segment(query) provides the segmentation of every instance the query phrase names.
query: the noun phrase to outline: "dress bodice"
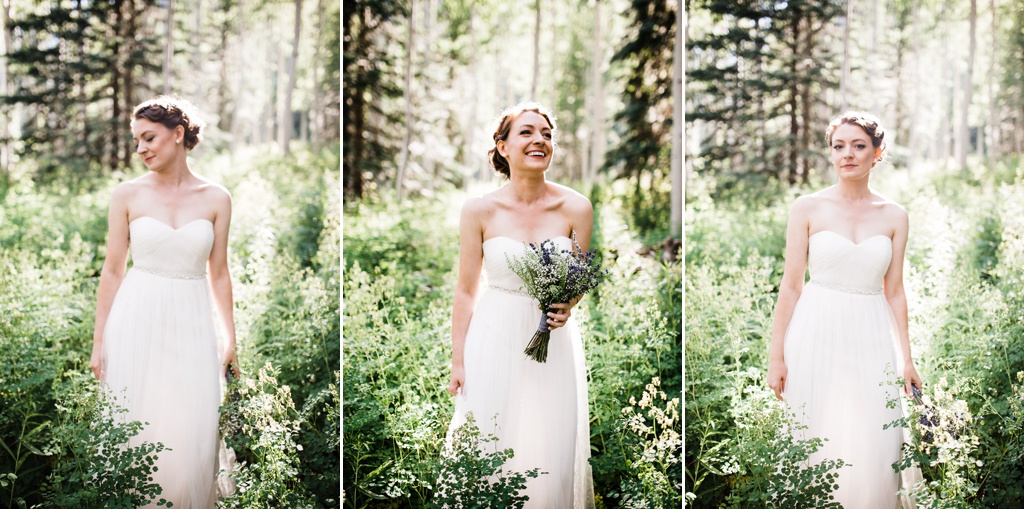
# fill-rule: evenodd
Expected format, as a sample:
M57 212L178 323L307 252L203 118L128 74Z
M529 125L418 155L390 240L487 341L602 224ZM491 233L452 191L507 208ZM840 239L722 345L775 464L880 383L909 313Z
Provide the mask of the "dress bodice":
M514 291L525 291L523 281L509 268L507 259L510 260L522 256L528 248L524 242L498 235L483 242L484 264L489 286ZM567 250L571 248L571 240L563 236L552 239L558 248Z
M156 219L146 216L141 216L131 221L129 228L133 267L148 272L167 275L173 277L200 277L204 275L214 239L213 224L205 219L197 219L182 225L176 229Z
M860 293L881 293L885 273L888 271L892 255L891 239L884 235L876 235L856 243L837 233L827 230L814 233L809 239L808 254L808 266L812 281L823 286L832 287Z

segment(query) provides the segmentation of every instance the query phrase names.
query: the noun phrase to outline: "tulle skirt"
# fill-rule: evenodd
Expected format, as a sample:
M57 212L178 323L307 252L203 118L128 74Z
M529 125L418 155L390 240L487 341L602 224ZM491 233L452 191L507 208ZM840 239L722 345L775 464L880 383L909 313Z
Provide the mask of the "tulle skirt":
M552 331L546 364L527 358L523 351L542 317L536 301L530 297L489 288L482 295L474 312L465 342L464 359L466 374L464 391L455 398L456 407L449 432L464 423L467 412L472 412L482 433L498 436L497 449L513 448L515 456L503 466L506 471L524 471L537 467L545 473L527 482L528 508L567 509L593 507L594 499L590 465L588 402L583 347L578 327L572 318L564 327Z
M900 405L887 409L887 399L897 399L899 390L889 383L897 378L897 332L892 312L884 295L863 295L807 284L796 306L787 334L784 348L788 377L783 396L798 420L809 427L801 433L803 437L816 436L827 440L810 461L815 464L823 459L841 459L849 465L840 469L835 497L846 509L898 507L899 477L891 465L899 460L903 435L900 427L882 428L902 416Z
M107 361L105 381L115 396L128 410L124 420L148 423L132 441L133 446L145 442L161 442L168 448L159 453L153 480L161 485L163 492L157 497L172 501L176 509L204 509L213 507L216 494L215 482L218 468L218 407L220 402L219 363L209 288L207 279L174 279L133 269L128 272L115 297L105 326L103 346Z

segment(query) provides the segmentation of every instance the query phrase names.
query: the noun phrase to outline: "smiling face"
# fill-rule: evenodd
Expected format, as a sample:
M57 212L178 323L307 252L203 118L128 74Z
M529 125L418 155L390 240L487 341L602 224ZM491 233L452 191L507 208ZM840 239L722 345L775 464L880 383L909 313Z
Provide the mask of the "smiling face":
M174 163L184 151L180 141L182 137L184 128L178 126L174 131L161 124L144 118L138 118L132 123L133 141L137 146L136 151L146 166L152 171L158 171Z
M513 171L527 171L534 170L543 172L550 164L553 151L552 130L551 126L545 118L537 112L529 111L523 111L514 121L509 132L507 139L498 141L496 145L499 152L508 162Z
M877 158L881 156L882 149L873 146L871 138L865 130L858 125L845 123L838 126L831 135L830 158L837 173L840 178L855 179L865 178L869 176Z

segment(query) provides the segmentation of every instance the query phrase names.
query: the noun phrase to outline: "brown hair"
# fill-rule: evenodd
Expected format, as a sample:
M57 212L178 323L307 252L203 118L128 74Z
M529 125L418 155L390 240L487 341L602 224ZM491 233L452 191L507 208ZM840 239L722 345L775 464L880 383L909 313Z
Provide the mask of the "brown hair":
M510 168L508 162L499 152L496 147L497 142L507 140L513 123L520 114L527 111L534 112L542 116L548 123L552 131L552 141L554 145L554 133L556 128L554 115L545 107L535 102L524 102L504 109L499 116L500 120L493 135L494 146L488 152L489 163L497 172L502 174L506 179L510 179Z
M183 142L186 151L190 151L202 141L205 123L198 114L198 110L194 104L182 98L173 96L161 96L146 101L135 107L132 114L132 123L136 119L144 118L153 122L159 123L173 131L178 125L184 128Z
M831 147L833 133L841 124L849 124L861 127L868 135L871 140L872 144L876 149L881 148L881 152L875 162L881 162L884 158L886 154L887 146L885 139L885 130L881 125L878 118L868 113L855 111L847 111L832 120L826 130L826 138L828 146Z

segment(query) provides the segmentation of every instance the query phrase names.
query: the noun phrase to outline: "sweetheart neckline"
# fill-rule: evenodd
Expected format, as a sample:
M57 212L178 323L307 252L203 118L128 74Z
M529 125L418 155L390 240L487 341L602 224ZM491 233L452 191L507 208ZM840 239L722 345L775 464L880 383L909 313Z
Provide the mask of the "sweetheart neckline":
M522 244L530 244L527 242L519 241L510 237L499 235L483 240L483 245L490 241L496 239L501 238L513 241ZM551 240L561 238L569 239L569 237L562 235L550 238L545 240ZM533 244L538 244L538 242L533 242Z
M165 222L148 215L143 215L136 218L129 222L129 225L141 219L146 218L168 227L174 231L178 231L191 224L200 221L204 221L208 222L212 226L213 222L205 218L197 218L187 222L181 225L176 228Z
M843 235L831 230L825 229L826 230L821 230L810 235L809 239L819 234L827 232L839 237L849 242L855 246L858 246L867 242L877 237L881 237L887 239L891 242L891 238L883 234L876 234L868 237L859 242L856 242Z

